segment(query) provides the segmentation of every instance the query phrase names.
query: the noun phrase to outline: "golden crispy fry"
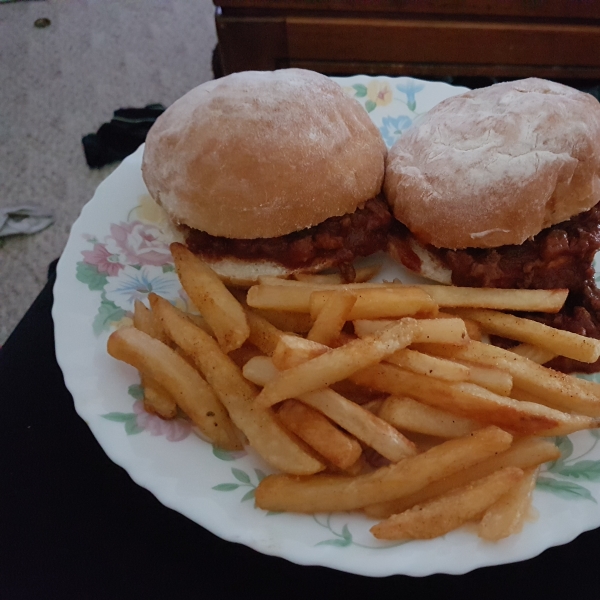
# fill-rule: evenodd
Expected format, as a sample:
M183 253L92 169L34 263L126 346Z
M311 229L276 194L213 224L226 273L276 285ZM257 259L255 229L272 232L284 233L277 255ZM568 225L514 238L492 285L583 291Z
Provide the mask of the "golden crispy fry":
M405 348L394 353L386 358L386 362L396 365L407 370L447 381L468 381L470 377L470 371L468 367L455 362L428 355L417 351Z
M553 352L532 345L523 343L509 349L510 351L539 364L544 364L553 359L557 355Z
M414 455L416 451L414 444L384 420L376 416L363 407L349 400L330 389L326 388L297 396L301 401L321 412L333 421L367 445L392 462L397 462L405 457ZM264 385L275 378L279 373L271 361L265 357L255 357L244 366L243 374L247 379L259 385Z
M238 450L242 447L228 414L211 388L198 372L173 350L161 342L134 328L130 327L117 330L109 337L107 348L110 355L135 367L144 375L148 375L158 382L178 404L183 411L206 436L218 446L231 450Z
M272 355L283 334L283 332L273 325L265 318L252 309L246 309L247 320L250 330L250 334L248 340L250 342L262 351L266 355Z
M417 326L415 319L407 318L373 336L355 340L343 346L331 350L304 363L288 369L271 382L267 383L255 401L256 407L268 407L288 398L319 389L346 378L357 371L380 361L387 356L411 343Z
M523 402L495 394L486 389L471 383L449 383L406 371L389 364L379 364L350 376L351 380L357 384L400 396L407 395L427 404L458 415L484 423L493 424L520 435L566 435L575 431L596 427L597 421L589 417L569 414L538 404Z
M504 396L509 396L513 387L513 379L511 375L505 371L495 368L475 364L464 361L455 361L466 366L469 368L469 374L468 381L485 388L497 394Z
M226 353L241 346L249 336L249 328L243 308L215 273L198 257L186 248L183 244L173 243L170 247L174 260L177 272L182 286L196 307L201 313L214 333L221 347Z
M355 510L379 501L385 501L413 494L430 483L481 461L508 448L513 436L495 427L489 427L475 432L466 437L447 441L421 454L405 459L394 465L381 468L372 473L355 477L321 475L301 478L284 475L272 475L262 480L256 491L256 505L266 510L312 513Z
M280 338L278 343L272 355L274 365L280 370L285 370L298 365L328 352L330 348L318 342L309 340L295 336L284 334Z
M472 288L441 285L419 285L418 287L426 292L440 307L468 308L473 307L499 310L540 312L557 313L562 307L568 294L568 290L536 290L516 289Z
M234 423L247 437L250 445L271 465L285 472L299 474L315 473L323 469L324 465L301 448L279 425L272 411L257 408L252 405L258 391L253 385L243 378L241 371L235 364L220 348L215 340L176 311L166 300L156 299L152 307L168 335L191 357L198 368L205 376L217 395L228 411Z
M165 389L151 377L147 375L141 374L141 383L144 394L144 410L150 414L154 414L166 420L174 419L177 415L177 404Z
M442 438L454 438L466 435L477 429L481 428L481 424L421 403L410 398L404 397L390 396L382 404L378 411L378 416L401 430L412 431Z
M307 339L313 341L330 346L337 340L347 320L350 313L356 302L357 297L348 292L332 292L320 309L317 314L313 325L307 335ZM311 308L311 316L314 314Z
M436 355L454 358L493 367L499 368L511 374L515 386L538 398L539 403L556 409L575 412L585 416L600 417L600 396L595 393L596 387L586 385L590 383L544 367L534 362L509 351L490 345L472 341L469 345L462 348L429 345L422 350Z
M488 508L478 526L478 537L491 541L497 541L521 531L531 508L531 499L537 476L537 468L530 468L524 472L524 478Z
M470 319L462 318L462 320L467 331L469 338L473 340L481 341L483 333L480 326L477 322ZM456 318L456 315L440 311L439 311L436 318L441 319L452 319Z
M556 460L560 457L560 451L552 442L539 438L527 437L516 440L511 447L478 463L459 471L443 479L436 480L414 493L388 502L379 502L364 508L367 514L375 518L386 518L394 514L400 513L417 504L421 504L427 501L486 476L504 467L517 467L524 469L538 466L546 462Z
M256 308L252 311L264 318L281 331L294 333L305 334L309 332L314 322L310 314L306 313L284 311L263 309Z
M137 329L166 344L170 344L170 341L153 315L151 310L144 305L140 300L136 300L134 304L133 324Z
M388 540L421 539L430 539L443 535L480 516L483 512L523 479L524 475L522 470L515 467L507 467L496 472L463 488L458 489L425 504L416 506L402 513L394 515L388 519L372 527L370 531L376 538Z
M276 415L286 427L313 448L322 456L338 468L344 470L348 469L357 462L362 453L362 448L357 441L338 429L320 412L296 400L286 400Z
M310 284L325 285L345 284L345 281L340 273L322 274L297 273L294 276L297 281ZM378 274L381 269L382 265L381 263L367 266L356 268L355 273L354 283L363 283L369 281Z
M471 309L460 309L458 314L479 322L486 332L514 340L534 345L559 355L583 362L591 363L596 361L600 356L600 341L592 338L588 338L569 331L560 330L535 321L491 310Z

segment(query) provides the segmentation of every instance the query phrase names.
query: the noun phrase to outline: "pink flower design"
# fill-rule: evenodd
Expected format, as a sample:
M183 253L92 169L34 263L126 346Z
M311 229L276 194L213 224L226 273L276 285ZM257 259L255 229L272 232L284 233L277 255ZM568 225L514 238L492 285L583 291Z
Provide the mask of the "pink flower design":
M123 267L121 263L121 257L117 254L111 254L103 244L96 243L91 251L82 251L84 262L96 266L96 267L100 273L104 273L110 276L116 276Z
M133 410L136 415L136 423L139 428L149 432L154 436L164 435L168 440L173 442L180 441L188 437L191 432L191 426L189 422L182 419L165 420L144 410L143 401L136 401L133 406Z
M160 266L169 264L172 260L169 248L169 239L155 226L136 221L129 223L111 224L111 237L106 238L106 248L111 253L124 255L127 264L136 265L147 265Z

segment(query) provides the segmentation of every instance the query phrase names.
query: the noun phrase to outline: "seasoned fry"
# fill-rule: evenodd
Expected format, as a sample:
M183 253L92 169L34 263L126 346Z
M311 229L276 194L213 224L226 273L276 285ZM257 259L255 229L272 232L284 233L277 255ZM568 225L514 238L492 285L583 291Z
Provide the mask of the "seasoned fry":
M402 513L394 515L388 519L374 526L370 530L376 538L388 540L421 539L431 539L445 534L476 518L523 479L524 475L522 470L515 467L507 467L496 472L463 488L458 489L425 504L416 506Z
M412 431L442 438L455 438L464 436L481 427L479 423L469 420L421 403L410 398L404 397L390 396L382 404L378 411L378 416L394 426L402 430Z
M230 450L238 450L242 447L228 414L211 388L198 372L173 350L161 342L132 327L120 329L112 333L108 340L107 349L110 355L133 366L143 374L148 375L157 381L177 403L204 435L218 446Z
M414 319L407 318L373 336L355 340L343 346L331 350L304 363L283 371L274 381L267 383L255 401L256 407L268 407L288 398L319 389L346 378L353 373L370 365L375 364L387 356L411 343L417 326Z
M469 368L469 374L468 381L485 388L497 394L504 396L509 396L513 387L513 379L511 375L505 371L495 368L475 364L464 361L455 361L466 366Z
M326 345L332 345L338 338L347 320L350 313L356 302L357 297L348 292L332 292L331 294L317 312L314 323L307 335L307 339L313 341ZM311 303L311 316L314 314Z
M289 332L303 334L309 332L313 325L314 321L308 313L293 312L285 311L262 309L254 308L252 311L267 320L278 329L284 332Z
M285 370L303 363L328 352L330 348L318 342L295 336L284 334L280 338L278 343L272 355L274 365L280 370Z
M144 410L150 414L154 414L166 420L174 419L177 415L177 404L165 389L151 377L147 375L141 374L140 379L144 394Z
M224 354L215 340L188 320L181 316L166 300L156 299L152 306L167 333L194 361L199 370L203 373L221 401L225 406L234 423L247 437L250 445L271 465L285 472L299 474L310 474L322 470L325 465L302 449L280 426L271 410L262 409L252 406L258 390L243 377L241 371L226 354Z
M600 356L600 341L567 331L556 329L535 321L491 310L471 309L462 309L456 312L460 315L480 323L486 332L514 340L534 345L553 353L583 362L590 363L595 362Z
M246 309L246 315L250 330L248 341L252 343L266 355L272 355L283 334L283 332L273 325L265 318L252 309Z
M183 244L173 243L170 247L174 260L177 272L182 286L196 307L201 313L214 333L221 347L226 353L241 346L249 336L249 328L244 310L240 304L215 273L198 257L186 248Z
M386 362L391 363L414 373L418 373L447 381L468 381L470 378L470 369L464 365L448 360L441 359L413 350L405 348L394 353L386 358Z
M405 459L394 465L381 468L372 473L355 477L318 475L314 477L300 478L287 475L271 475L261 481L256 491L256 505L266 510L311 513L355 510L379 501L391 500L415 493L436 479L440 479L485 459L508 448L513 436L495 427L489 427L477 431L465 437L447 441L421 454Z
M523 343L509 349L510 351L539 364L544 364L552 359L557 355L553 352L532 345Z
M414 455L416 451L414 444L384 420L376 416L363 407L349 400L330 389L322 389L313 392L302 394L298 396L301 401L319 411L367 445L392 462L397 462L405 457ZM265 357L257 357L245 364L243 372L245 377L252 382L263 386L276 377L278 372L272 361Z
M322 274L296 273L294 276L297 281L310 284L325 285L329 285L342 284L346 283L340 273ZM354 283L360 283L367 282L378 274L381 269L382 265L381 263L367 266L356 268L355 273Z
M524 471L524 478L488 508L478 526L478 537L491 541L497 541L521 531L531 506L532 493L535 486L538 468L531 468Z
M462 320L467 331L469 338L473 340L481 341L483 334L480 325L475 321L463 317ZM440 311L439 311L436 318L441 319L452 319L456 318L456 315Z
M362 448L358 442L337 428L320 412L298 401L292 400L287 400L282 405L277 415L283 424L291 431L313 448L322 456L341 470L346 470L356 463L362 453Z
M598 422L590 417L569 414L538 404L523 402L495 394L486 389L471 383L449 383L406 371L389 364L379 364L350 376L351 380L357 384L400 396L407 395L427 404L461 416L485 423L491 423L520 435L566 435L578 430L596 427Z
M381 502L366 507L364 512L375 518L386 518L394 514L400 513L417 504L421 504L431 499L484 477L502 468L509 467L518 467L524 470L529 468L536 467L546 462L556 460L560 457L560 451L552 442L539 438L527 437L516 440L510 448L442 479L437 480L424 487L415 493L387 502Z

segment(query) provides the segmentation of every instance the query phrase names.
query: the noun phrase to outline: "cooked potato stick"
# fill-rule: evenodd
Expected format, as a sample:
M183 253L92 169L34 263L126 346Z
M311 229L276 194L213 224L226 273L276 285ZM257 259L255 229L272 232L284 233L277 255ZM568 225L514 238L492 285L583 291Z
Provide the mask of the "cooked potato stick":
M284 475L271 475L261 481L256 491L256 502L259 507L266 510L311 513L355 510L379 501L391 500L415 493L430 483L482 461L496 453L508 449L513 437L496 427L489 427L475 432L466 437L447 441L421 454L408 458L388 467L383 467L372 473L355 477L322 475L301 478Z
M319 389L346 378L353 373L368 366L375 364L387 356L411 343L417 326L414 319L406 318L374 335L352 341L345 345L331 350L304 363L283 371L275 380L266 384L254 402L257 407L267 407L286 399Z
M382 404L378 411L378 416L399 429L416 432L447 439L461 437L468 434L477 429L481 428L481 424L471 420L463 418L430 406L426 405L407 397L389 396Z
M273 364L280 370L285 370L303 363L311 359L326 353L330 348L318 342L291 335L285 334L280 337L278 344L272 354Z
M442 285L417 285L423 290L441 307L470 308L483 308L499 310L522 311L557 313L562 307L568 295L568 289L550 290L538 290L483 288L473 288Z
M347 470L358 460L362 453L362 448L358 442L337 428L320 412L296 400L288 400L282 404L277 416L286 427L318 452L323 457L340 469Z
M243 378L241 371L228 356L224 354L215 340L176 311L166 300L156 299L152 306L169 337L192 358L228 411L234 423L247 437L250 445L272 466L285 472L297 474L308 474L318 472L325 466L299 446L278 423L272 411L254 407L253 402L257 392L256 388Z
M322 389L312 392L299 395L298 398L304 403L316 409L367 445L389 460L395 463L404 458L416 454L415 445L392 426L363 407L349 400L330 389ZM254 383L264 386L278 375L277 369L267 357L257 357L245 364L243 372L245 377Z
M168 393L205 436L218 446L230 450L240 450L242 446L227 412L209 385L196 370L168 346L133 327L118 329L109 337L107 347L108 353L115 358L134 366L141 373L155 379Z
M284 332L290 332L304 334L309 332L314 322L310 314L306 313L284 311L263 309L251 309L257 314L264 318L278 329Z
M376 538L385 540L430 539L443 535L480 516L483 512L524 478L523 470L513 467L507 467L496 472L463 488L452 491L423 505L418 505L402 513L394 515L388 519L372 527L370 531Z
M140 374L141 383L144 393L144 410L149 413L154 414L166 420L174 419L177 415L177 404L164 388L148 375Z
M510 448L473 465L446 477L433 482L415 493L387 502L381 502L366 507L364 512L375 518L386 518L394 514L400 513L417 504L421 504L431 499L486 476L502 468L511 466L525 469L538 466L546 462L557 460L560 456L560 450L551 442L541 438L527 437L516 440Z
M457 317L450 319L418 319L419 328L415 335L414 343L426 343L447 344L466 345L469 341L469 337L463 320ZM364 337L367 335L371 335L392 324L397 321L384 319L378 320L354 320L353 323L355 332L358 337Z
M468 334L469 338L474 340L481 341L482 337L482 333L481 326L477 322L470 319L462 318L463 322ZM456 318L456 315L439 311L436 318L441 319L451 319Z
M144 305L140 300L136 300L134 304L133 321L133 325L139 330L164 343L170 344L170 341L153 315L151 310Z
M528 344L522 343L509 349L510 351L539 364L544 364L553 359L557 355L553 352Z
M250 330L248 341L252 343L266 355L272 355L283 334L283 332L273 325L264 317L251 309L246 309L247 320Z
M499 368L511 374L515 386L539 398L540 403L560 410L571 411L594 417L600 417L600 396L594 392L595 386L588 386L587 382L544 367L534 362L509 351L490 345L472 341L469 345L461 348L446 346L429 345L421 347L426 352L438 355Z
M322 285L327 285L342 284L346 283L340 273L322 274L296 273L294 276L296 280L304 283ZM355 274L354 283L360 283L367 282L378 274L383 264L375 264L367 266L355 268Z
M314 323L307 335L307 339L313 341L330 346L339 336L347 320L350 313L356 302L356 297L350 293L341 291L342 292L334 292L329 296L316 315ZM313 315L313 311L311 307L311 316Z
M407 370L447 381L465 381L469 380L470 372L469 368L453 361L441 359L413 350L405 348L394 353L386 358L386 362L389 362Z
M215 273L198 257L186 248L183 244L173 243L170 247L174 260L177 272L183 288L207 322L214 333L222 349L228 352L241 346L249 336L249 328L243 308Z
M459 315L479 322L486 332L514 340L534 345L559 355L583 362L590 363L595 362L600 356L600 341L570 332L554 328L530 319L523 318L512 315L490 310L472 309L462 309L457 311Z
M513 379L511 375L505 371L498 369L466 362L467 361L455 361L466 366L469 368L469 374L468 381L485 388L497 394L504 396L509 396L513 387Z
M478 537L491 541L497 541L521 531L531 507L532 494L537 477L537 468L532 468L524 471L524 478L487 509L478 525Z
M597 426L597 421L589 417L567 414L543 405L519 401L493 393L486 389L471 383L450 383L403 370L391 364L379 364L354 374L350 378L354 383L399 396L410 396L424 403L458 415L484 423L493 424L521 435L566 435L572 432Z

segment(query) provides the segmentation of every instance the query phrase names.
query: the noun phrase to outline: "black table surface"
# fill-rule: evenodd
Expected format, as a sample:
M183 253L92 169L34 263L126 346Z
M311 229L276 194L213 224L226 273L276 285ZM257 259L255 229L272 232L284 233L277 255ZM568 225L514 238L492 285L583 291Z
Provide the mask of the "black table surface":
M0 352L0 457L2 486L0 493L0 595L1 599L60 598L204 598L262 597L267 598L345 597L384 598L392 593L407 598L508 598L515 595L536 598L598 597L600 588L600 530L584 533L571 543L545 551L539 556L525 562L479 569L462 576L436 575L423 578L400 576L373 578L352 575L321 567L302 567L279 558L262 555L244 546L224 541L176 512L161 505L151 493L135 484L124 470L109 460L82 419L77 414L55 358L53 324L51 319L53 272L46 286Z

